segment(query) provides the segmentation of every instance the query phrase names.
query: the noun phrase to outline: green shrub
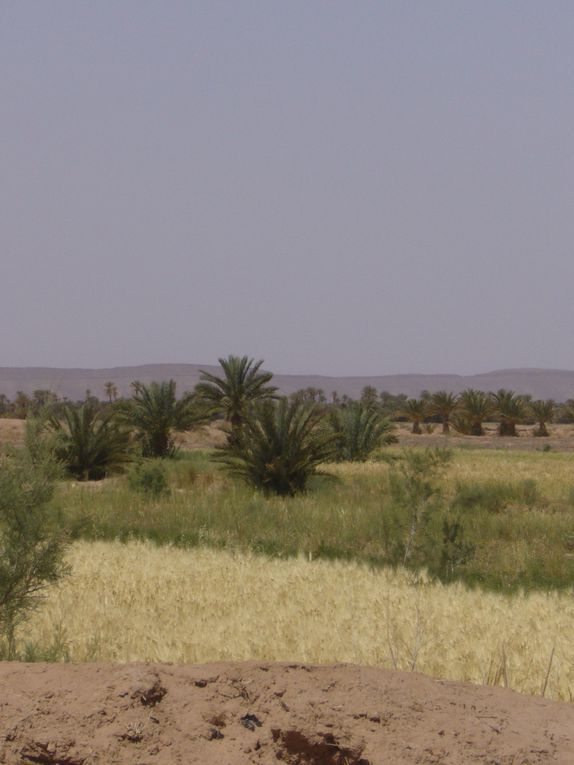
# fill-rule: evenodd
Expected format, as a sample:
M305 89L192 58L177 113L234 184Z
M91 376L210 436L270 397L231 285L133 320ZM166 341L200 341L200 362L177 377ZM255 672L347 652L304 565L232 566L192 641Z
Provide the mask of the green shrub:
M169 494L169 489L167 476L165 468L161 462L155 461L142 461L136 463L128 475L128 483L131 489L154 498L158 498Z
M28 452L0 458L0 653L9 658L15 656L15 629L38 604L45 588L67 572L63 559L67 538L51 503L54 487L54 463L36 453L33 458Z
M89 402L79 407L69 404L62 408L60 416L53 415L48 418L45 424L46 429L52 436L51 446L55 457L65 468L67 473L78 480L100 480L129 461L129 433L114 420L113 410L102 411Z
M507 507L513 504L521 504L530 507L536 504L539 500L538 488L534 480L530 479L517 483L494 481L469 482L456 484L456 492L452 504L452 508L464 511L475 509L482 509L492 513L499 513Z
M231 440L219 450L219 458L228 472L267 494L276 494L282 496L291 496L305 491L311 476L320 475L319 465L332 459L334 454L334 436L320 426L323 416L320 410L296 400L290 401L285 398L278 402L268 401L254 406L242 426L241 435Z
M340 461L365 461L379 448L388 444L393 428L389 420L376 410L359 402L352 401L343 406L333 408L330 415L330 424L335 436L335 460Z

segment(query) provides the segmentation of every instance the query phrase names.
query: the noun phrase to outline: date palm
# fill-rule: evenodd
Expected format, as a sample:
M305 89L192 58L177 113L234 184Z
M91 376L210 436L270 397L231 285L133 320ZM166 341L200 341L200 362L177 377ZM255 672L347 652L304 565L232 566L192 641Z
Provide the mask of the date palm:
M218 459L228 472L267 494L276 494L282 496L292 496L306 490L309 479L313 476L324 474L318 469L322 463L332 460L334 455L334 436L321 425L324 416L319 408L282 397L279 401L269 400L253 405L243 422L240 436L219 449Z
M500 389L495 393L491 393L490 395L493 406L493 410L499 421L498 432L499 436L517 436L516 427L518 423L522 422L526 414L526 407L524 399L512 391L504 389Z
M428 414L428 409L427 402L421 398L422 399L411 398L406 401L400 413L400 414L408 419L412 424L411 432L414 434L422 434L421 424Z
M454 394L444 391L436 391L430 398L429 412L434 415L440 417L442 425L442 430L443 434L450 434L450 421L457 408L458 400Z
M131 399L119 402L117 410L123 422L135 431L137 439L141 445L143 457L172 457L176 449L172 433L186 431L206 423L206 418L192 393L186 393L177 400L175 381L171 380L168 382L152 382L146 385L138 381L132 383L133 394Z
M473 436L479 436L484 435L483 422L491 416L493 409L491 398L484 392L470 388L463 391L460 395L458 401L456 426L458 430Z
M533 430L533 435L541 437L548 437L549 433L547 427L547 423L551 423L554 418L556 406L554 400L536 400L529 403L529 408L532 415L535 419L537 423L537 427Z
M354 401L346 405L333 408L330 414L330 424L335 437L336 461L366 461L375 450L391 441L393 426L390 421L370 405Z
M219 415L229 422L231 429L229 441L239 440L240 433L253 402L276 398L277 387L268 384L272 378L272 373L260 370L263 360L255 361L246 356L240 357L231 355L226 358L220 358L219 363L223 373L221 377L201 370L201 380L196 387L195 391L199 399L205 406L207 411L213 416Z
M56 458L61 462L68 473L78 480L101 480L129 460L129 432L116 421L113 411L99 409L89 401L80 406L66 404L60 409L59 416L53 415L45 421L45 427L53 436L52 450Z

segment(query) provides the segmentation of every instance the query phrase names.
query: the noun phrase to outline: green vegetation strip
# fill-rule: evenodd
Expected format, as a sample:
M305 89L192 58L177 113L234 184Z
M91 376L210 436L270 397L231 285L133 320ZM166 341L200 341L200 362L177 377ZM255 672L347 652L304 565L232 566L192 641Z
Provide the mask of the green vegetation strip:
M146 463L157 473L148 480L140 464L138 478L123 476L95 484L61 482L56 498L74 537L90 540L147 540L184 547L207 546L260 553L279 558L295 557L352 560L378 566L405 564L413 569L425 569L444 581L457 580L495 590L571 588L574 581L574 461L571 455L554 453L457 450L450 464L417 478L405 472L403 451L391 447L384 462L326 466L335 478L316 478L308 493L292 498L268 497L224 475L212 461L210 452L181 453L177 459ZM430 481L430 493L427 498L424 486L412 483ZM419 508L413 534L413 503ZM158 465L166 480L157 479Z

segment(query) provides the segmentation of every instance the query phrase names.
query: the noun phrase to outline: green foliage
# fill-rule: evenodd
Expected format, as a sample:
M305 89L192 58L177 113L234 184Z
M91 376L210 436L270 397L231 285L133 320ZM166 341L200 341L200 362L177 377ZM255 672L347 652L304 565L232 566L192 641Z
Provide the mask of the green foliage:
M340 461L365 461L378 449L391 441L393 427L389 420L381 415L372 405L365 404L358 402L351 402L343 406L332 408L330 414L330 422L335 438L335 460Z
M377 390L372 386L366 385L362 390L360 399L360 403L366 408L374 409L378 408L379 404L379 396Z
M428 405L426 400L422 399L417 399L411 398L406 401L401 414L409 420L412 424L412 434L422 434L421 424L428 414Z
M12 658L15 653L15 628L38 603L45 588L67 572L63 557L66 545L66 537L50 503L53 497L55 466L44 455L41 459L39 453L33 458L29 454L23 453L0 458L0 635L3 639L2 653Z
M466 512L480 509L492 513L499 513L511 505L516 504L521 504L531 507L540 501L538 490L535 482L531 480L516 483L495 481L491 481L459 482L456 486L455 494L451 504L453 508Z
M169 488L166 469L162 462L155 460L139 460L133 467L128 476L128 483L131 489L153 498L158 498L169 494Z
M556 403L552 400L536 400L529 403L529 408L531 416L535 419L537 426L533 432L533 436L544 437L548 437L549 433L547 428L547 424L552 422L554 418L556 409Z
M452 453L445 449L415 449L403 452L403 460L390 473L390 484L391 496L396 505L408 510L408 526L399 542L403 548L402 564L408 564L416 550L417 538L420 526L428 521L429 516L442 506L442 493L438 479L442 471L452 458Z
M206 415L200 408L194 394L185 393L180 399L176 399L176 383L171 379L169 382L153 382L147 385L137 381L132 384L133 394L132 398L117 405L117 412L124 423L134 429L144 457L171 457L175 454L174 431L183 431L198 427L207 421Z
M220 449L219 458L228 472L267 494L276 494L282 496L291 496L305 491L310 478L321 473L317 466L333 458L334 451L334 436L320 426L322 415L316 408L283 398L279 402L267 401L253 407L243 425L240 438L232 440Z
M240 357L231 355L225 359L220 357L219 362L223 372L223 378L204 371L201 372L201 381L195 388L196 393L212 416L223 416L231 425L231 440L239 439L241 429L253 403L276 398L277 387L268 385L274 375L260 370L263 360L256 362L246 356Z
M68 474L79 480L100 480L119 468L129 460L129 433L114 419L112 411L102 411L89 402L79 406L68 404L61 408L60 417L53 415L46 420L45 427L53 436L52 447L54 455L64 466Z
M429 409L429 413L439 417L442 424L442 432L447 435L450 431L450 421L457 408L458 400L454 394L444 391L436 391L430 398Z
M490 394L493 406L493 411L499 421L498 432L500 436L517 436L516 425L524 420L527 410L525 399L512 391L501 389L494 393Z
M451 422L460 433L476 436L484 435L483 422L489 418L493 412L493 406L492 401L488 394L474 389L466 389L460 395L458 399L458 406L456 415Z

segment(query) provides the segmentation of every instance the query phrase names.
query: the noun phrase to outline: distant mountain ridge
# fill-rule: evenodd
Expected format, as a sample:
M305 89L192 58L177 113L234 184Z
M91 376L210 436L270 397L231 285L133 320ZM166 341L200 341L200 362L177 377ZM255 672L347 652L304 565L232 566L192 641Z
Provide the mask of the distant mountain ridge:
M289 394L300 388L314 387L323 389L328 398L333 391L355 398L359 397L363 388L368 385L393 394L403 393L415 398L424 390L430 391L445 390L456 393L470 387L486 391L494 391L505 388L537 398L551 398L559 402L574 398L574 370L530 369L508 369L473 375L437 374L404 374L368 376L274 375L274 382L282 393ZM82 399L87 389L103 400L105 382L113 381L121 395L129 395L131 383L136 380L146 383L174 379L179 393L192 389L199 380L201 369L218 374L219 366L195 364L149 364L149 365L118 367L102 369L79 369L32 367L0 367L0 392L13 399L18 390L30 394L39 389L49 389L61 396L74 400Z

